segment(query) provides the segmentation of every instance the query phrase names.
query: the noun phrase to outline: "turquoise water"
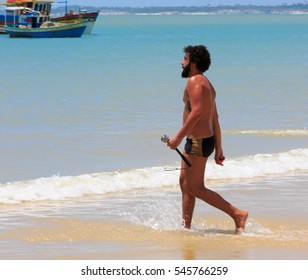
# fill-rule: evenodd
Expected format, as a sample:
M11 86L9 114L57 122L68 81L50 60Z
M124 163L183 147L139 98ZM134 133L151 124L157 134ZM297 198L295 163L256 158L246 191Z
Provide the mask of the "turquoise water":
M167 149L160 141L161 134L174 135L181 126L182 102L182 92L186 81L180 77L183 46L190 44L206 44L212 55L212 65L207 75L215 86L218 93L217 101L224 138L225 154L230 158L268 153L275 157L277 153L286 153L291 159L290 150L303 148L305 152L300 159L299 169L305 171L308 133L306 128L308 119L307 97L308 87L306 80L307 75L308 15L230 15L127 16L101 15L91 35L76 39L13 39L4 35L0 37L1 59L0 114L0 151L2 159L0 165L2 183L28 180L44 177L88 174L130 169L178 164L179 160L177 154Z
M0 89L0 239L1 248L0 259L194 259L307 259L308 103L307 69L308 15L294 15L132 16L100 15L91 35L76 39L12 39L4 35L0 37L1 62ZM206 185L216 191L233 204L250 212L245 234L240 238L232 237L233 225L229 218L215 209L198 201L193 219L192 232L181 232L181 196L178 184L179 171L166 172L165 168L179 167L180 160L177 154L166 147L160 140L162 134L174 135L181 126L183 105L182 96L186 80L181 78L182 48L189 44L206 44L212 55L212 65L207 74L217 90L217 101L223 135L223 145L226 158L223 167L215 165L211 157L207 163Z

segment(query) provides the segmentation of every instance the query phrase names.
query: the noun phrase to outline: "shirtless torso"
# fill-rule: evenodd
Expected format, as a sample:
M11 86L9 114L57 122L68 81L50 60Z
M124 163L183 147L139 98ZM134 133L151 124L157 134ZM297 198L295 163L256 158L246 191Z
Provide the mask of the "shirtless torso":
M201 113L200 117L197 123L191 129L186 136L190 138L205 138L210 137L214 135L213 121L215 109L216 107L215 103L216 93L214 88L207 78L201 74L189 78L186 86L184 90L184 94L183 99L185 106L183 113L183 124L185 123L188 117L192 112L193 104L194 106L197 102L201 108L197 108L197 110L200 109ZM198 84L197 88L202 89L196 93L194 92L192 97L190 94L191 87L196 87L196 84Z

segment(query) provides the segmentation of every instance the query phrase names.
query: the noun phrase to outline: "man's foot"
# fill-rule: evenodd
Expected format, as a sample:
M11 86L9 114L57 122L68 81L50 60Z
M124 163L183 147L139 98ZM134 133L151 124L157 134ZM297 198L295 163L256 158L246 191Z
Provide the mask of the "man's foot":
M242 234L245 230L245 227L246 221L248 217L248 211L242 210L240 210L238 214L236 216L234 220L235 220L236 229L235 230L235 234L238 235Z

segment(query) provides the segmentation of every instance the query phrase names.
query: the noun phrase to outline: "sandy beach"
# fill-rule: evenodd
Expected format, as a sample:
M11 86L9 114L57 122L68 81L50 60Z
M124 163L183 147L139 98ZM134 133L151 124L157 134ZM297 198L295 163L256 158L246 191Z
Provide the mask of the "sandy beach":
M308 191L304 188L307 176L299 174L282 178L276 177L250 182L249 187L243 190L242 186L249 183L244 181L241 186L223 185L211 186L229 200L250 211L245 233L240 236L234 235L234 225L230 218L198 200L192 229L188 231L181 228L180 210L180 191L174 188L166 188L159 190L139 190L101 196L89 196L88 199L49 203L45 202L11 206L6 206L7 218L7 229L3 229L0 236L2 252L0 254L0 259L107 259L121 260L140 259L192 260L209 259L237 260L286 259L303 260L308 258L308 223L306 214L307 208L305 200ZM286 182L278 188L275 184L277 180Z

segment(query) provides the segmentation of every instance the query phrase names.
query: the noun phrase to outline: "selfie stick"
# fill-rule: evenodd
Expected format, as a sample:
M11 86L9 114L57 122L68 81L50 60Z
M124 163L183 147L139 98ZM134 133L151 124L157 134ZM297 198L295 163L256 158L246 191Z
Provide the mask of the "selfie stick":
M187 165L189 167L193 166L192 165L189 161L178 149L177 147L176 150L176 151ZM165 143L167 143L170 139L167 135L163 135L161 138L161 141Z

